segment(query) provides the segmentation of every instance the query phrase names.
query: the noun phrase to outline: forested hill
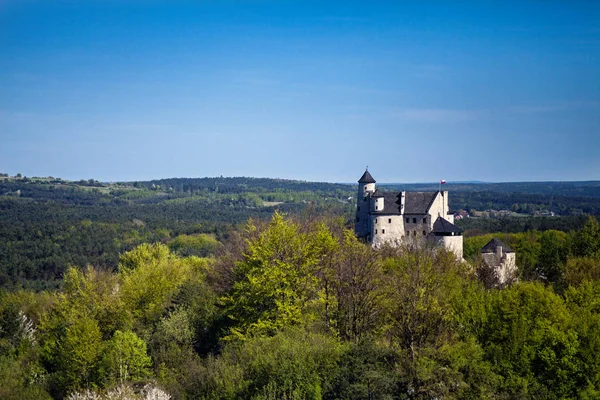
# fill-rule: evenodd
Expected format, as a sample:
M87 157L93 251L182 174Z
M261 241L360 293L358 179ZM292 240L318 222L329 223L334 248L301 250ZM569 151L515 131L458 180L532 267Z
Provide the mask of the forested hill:
M349 190L349 185L337 183L313 182L295 180L264 178L240 177L206 177L204 178L171 178L147 181L127 182L122 184L138 187L144 187L150 189L159 187L171 190L187 192L196 191L214 190L223 193L233 193L254 192L259 193L271 191L280 191L284 190L301 191L334 191L338 190L345 191Z
M233 178L172 179L143 182L102 183L96 180L67 181L56 178L13 178L1 177L0 182L0 289L24 286L39 289L54 287L69 265L84 267L88 264L103 268L115 269L120 254L142 243L160 242L175 245L193 240L202 242L201 238L206 239L201 247L211 247L214 240L223 240L235 227L252 219L268 219L276 208L288 214L297 215L310 208L317 214L331 214L350 218L354 205L350 197L354 190L347 185L278 180L274 179Z
M89 264L114 270L120 253L146 242L172 243L199 235L209 235L220 241L249 219L268 219L276 208L291 215L306 214L340 216L350 227L354 215L357 185L334 183L322 183L276 179L236 177L232 178L176 178L139 182L123 182L107 183L94 180L67 181L59 178L8 177L0 173L0 287L8 288L24 286L40 289L54 286L69 265L85 266ZM580 228L585 220L585 214L600 215L600 198L590 196L598 191L598 182L567 182L558 184L539 183L515 184L448 184L443 187L451 191L450 206L452 210L509 210L522 216L517 218L487 219L472 218L457 222L470 234L556 229L564 231ZM385 190L437 190L437 184L411 184L402 186L378 185ZM564 217L558 218L523 217L546 209ZM535 190L548 193L534 194Z

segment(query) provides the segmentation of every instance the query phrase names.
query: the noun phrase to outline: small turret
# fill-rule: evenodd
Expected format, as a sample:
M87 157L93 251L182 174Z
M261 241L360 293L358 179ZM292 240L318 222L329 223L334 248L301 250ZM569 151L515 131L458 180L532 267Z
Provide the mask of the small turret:
M369 172L367 168L364 173L361 177L358 182L359 184L359 195L365 196L367 192L369 192L373 193L375 190L375 185L376 181L375 180Z
M382 192L381 192L378 188L371 196L375 203L371 205L375 207L370 211L373 211L378 212L376 211L382 212L384 209L384 196Z
M357 236L362 237L368 236L370 232L370 225L369 216L371 204L371 196L375 191L375 185L376 181L366 169L364 173L358 181L357 206L355 229Z

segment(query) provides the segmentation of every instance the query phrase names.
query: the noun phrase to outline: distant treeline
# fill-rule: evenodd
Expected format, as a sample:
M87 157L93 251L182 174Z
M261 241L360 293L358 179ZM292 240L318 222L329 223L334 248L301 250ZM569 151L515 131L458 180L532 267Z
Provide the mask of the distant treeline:
M448 190L454 192L475 192L484 191L500 193L517 193L540 194L558 196L591 197L600 197L600 181L576 181L572 182L520 182L486 183L482 182L476 183L455 183L449 182L442 186L443 190ZM384 188L413 191L431 191L438 190L438 183L419 183L417 184L384 184L378 185Z
M487 210L491 209L500 210L507 210L515 212L528 214L533 212L546 210L554 212L560 215L578 215L585 214L600 215L600 198L596 197L582 197L551 195L547 194L511 193L486 191L468 192L457 191L451 193L449 200L449 204L452 210L464 209L469 211L474 210Z
M228 178L220 177L212 178L173 178L138 182L124 182L123 184L133 185L135 187L144 187L150 189L158 187L165 189L187 192L212 190L224 193L234 193L257 192L288 190L293 191L323 191L332 192L338 190L346 192L350 189L351 185L320 182L311 182L281 179L240 177L232 177Z
M503 232L508 233L514 233L525 232L535 230L539 231L552 230L557 230L567 232L580 229L584 224L588 216L571 216L569 217L513 217L491 218L467 218L455 221L455 224L464 230L464 236L475 236L487 233Z

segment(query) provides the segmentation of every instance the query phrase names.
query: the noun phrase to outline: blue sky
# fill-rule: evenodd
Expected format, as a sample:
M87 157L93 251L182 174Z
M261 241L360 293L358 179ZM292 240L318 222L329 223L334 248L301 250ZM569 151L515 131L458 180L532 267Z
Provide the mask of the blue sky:
M239 176L275 177L319 181L355 182L367 166L379 182L419 182L440 180L528 181L541 180L600 180L600 2L596 1L186 1L54 1L0 0L0 171L31 176L56 176L68 179L135 180L170 177Z

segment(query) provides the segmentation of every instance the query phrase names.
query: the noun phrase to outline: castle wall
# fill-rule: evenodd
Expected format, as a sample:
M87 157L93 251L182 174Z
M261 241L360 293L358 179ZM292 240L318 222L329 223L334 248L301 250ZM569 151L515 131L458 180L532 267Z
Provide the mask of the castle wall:
M374 247L379 247L388 241L392 244L399 245L404 235L404 227L402 215L371 215L372 227L372 243Z
M359 184L357 196L357 210L355 220L355 232L358 237L365 237L371 233L370 217L369 213L371 208L371 195L375 189L375 184L370 183L368 184Z
M403 234L408 240L409 236L412 239L423 238L431 231L433 223L430 216L426 215L418 214L404 214L403 217L404 230Z
M462 260L463 256L463 238L460 234L455 236L439 236L435 238L438 239L438 243L443 246L448 250L454 253L459 260Z
M515 252L505 253L501 255L495 253L482 253L482 257L488 268L492 270L493 282L493 286L497 286L501 287L513 281L516 277L517 270L516 263Z

